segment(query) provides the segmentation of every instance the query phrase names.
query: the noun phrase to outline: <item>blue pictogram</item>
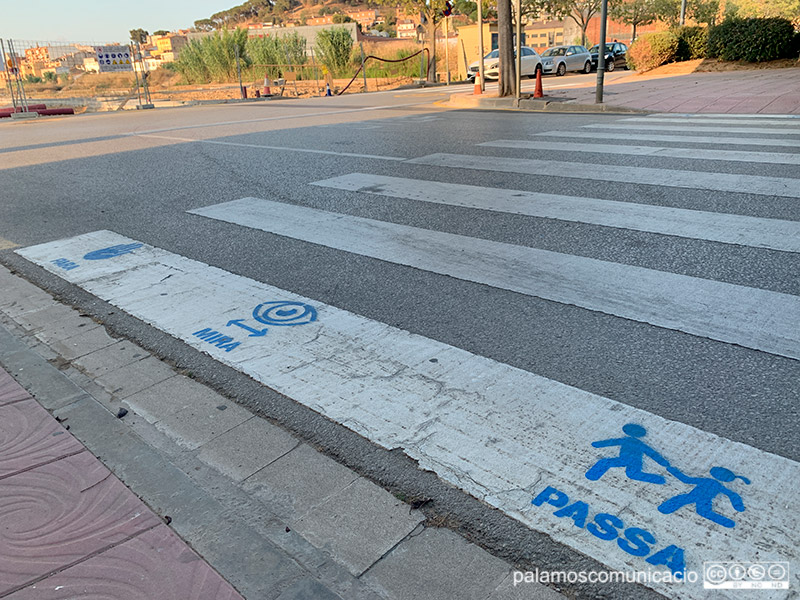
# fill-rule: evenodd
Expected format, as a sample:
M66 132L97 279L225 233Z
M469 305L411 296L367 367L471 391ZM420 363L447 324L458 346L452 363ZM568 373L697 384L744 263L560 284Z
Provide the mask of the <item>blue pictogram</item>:
M253 310L253 318L262 323L273 326L291 326L307 324L317 320L317 313L316 309L309 305L300 302L290 301L274 301L260 304Z
M685 506L694 504L698 515L728 528L733 528L736 523L732 520L713 511L713 501L720 494L726 495L737 512L741 512L746 509L740 495L730 490L719 482L729 483L738 478L748 485L750 484L749 479L735 474L727 468L717 466L710 469L711 478L705 477L690 477L673 467L668 468L668 472L684 483L696 486L689 493L677 495L661 504L657 509L663 514L670 514Z
M624 467L626 475L629 479L657 484L665 484L665 478L657 474L643 472L643 462L646 455L662 466L668 467L669 463L656 451L639 439L646 435L646 428L636 424L626 424L622 429L626 436L621 438L617 438L593 442L592 446L597 448L613 446L619 446L619 456L615 458L606 458L598 460L585 474L586 478L595 481L599 479L611 468Z
M750 480L734 473L726 468L718 466L712 467L709 472L712 477L692 477L685 474L671 464L659 453L641 440L648 432L641 425L630 423L623 426L624 437L593 442L592 446L597 448L619 446L619 456L611 458L602 458L586 471L585 476L588 480L597 481L611 468L624 468L628 479L661 485L667 481L661 474L643 472L643 458L648 457L665 468L668 473L684 484L696 486L690 492L676 495L662 503L657 509L663 514L671 514L685 506L694 505L698 515L727 528L732 528L736 525L733 520L714 511L713 504L716 497L722 494L728 497L733 508L738 512L745 511L745 505L740 495L722 485L740 479L749 486Z
M88 253L82 257L86 260L100 260L113 258L130 253L137 249L142 247L145 244L139 243L131 243L129 244L121 244L97 250Z

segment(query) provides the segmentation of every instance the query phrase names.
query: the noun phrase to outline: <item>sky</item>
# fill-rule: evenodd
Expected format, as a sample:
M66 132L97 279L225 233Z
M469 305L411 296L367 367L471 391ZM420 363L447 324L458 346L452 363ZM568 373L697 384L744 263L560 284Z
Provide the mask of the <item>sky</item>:
M104 0L87 1L83 0L20 0L13 2L1 2L4 6L0 12L0 38L13 40L96 42L128 42L130 29L142 28L151 33L158 30L175 30L192 26L195 20L209 17L213 14L240 4L240 0Z

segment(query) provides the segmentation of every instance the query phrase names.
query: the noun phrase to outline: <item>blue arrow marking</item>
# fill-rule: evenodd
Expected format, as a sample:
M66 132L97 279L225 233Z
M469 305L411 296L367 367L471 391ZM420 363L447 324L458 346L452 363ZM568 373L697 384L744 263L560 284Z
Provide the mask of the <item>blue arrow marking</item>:
M244 324L243 325L244 319L235 319L237 320L232 320L227 323L227 326L235 325L244 329L252 333L247 337L259 337L267 335L268 330L269 329L265 328L261 330L254 329Z

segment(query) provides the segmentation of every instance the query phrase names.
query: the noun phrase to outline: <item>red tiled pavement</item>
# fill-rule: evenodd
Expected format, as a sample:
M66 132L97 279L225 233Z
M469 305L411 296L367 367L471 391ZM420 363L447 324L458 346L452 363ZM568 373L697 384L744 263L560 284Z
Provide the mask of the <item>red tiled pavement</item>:
M663 112L755 114L800 114L800 67L679 74L666 77L646 74L634 74L624 77L610 79L604 87L604 101L609 105ZM544 82L544 93L549 96L574 98L580 104L594 104L595 88L593 83L574 88L561 88L548 91L548 84L564 84L564 79L546 78Z
M168 600L241 600L241 596L175 534L104 466L0 368L0 598L85 598Z
M20 591L7 596L7 600L71 600L77 598L107 598L117 600L181 600L190 598L194 600L233 600L241 597L173 532L165 524L160 526Z

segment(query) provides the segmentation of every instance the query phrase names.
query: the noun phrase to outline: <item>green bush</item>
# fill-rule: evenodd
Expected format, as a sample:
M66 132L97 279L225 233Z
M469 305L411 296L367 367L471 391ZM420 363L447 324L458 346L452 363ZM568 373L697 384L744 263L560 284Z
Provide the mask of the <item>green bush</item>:
M682 26L673 30L678 39L678 47L676 53L676 60L681 61L692 60L706 57L708 34L707 28L696 26Z
M630 47L627 54L628 67L641 71L646 71L675 60L679 44L678 37L671 31L641 35Z
M345 76L349 75L349 65L353 48L353 41L352 37L347 29L342 27L336 28L324 29L318 33L317 38L316 50L321 62L330 72L334 77Z
M223 82L234 81L237 76L236 55L238 50L240 67L244 69L250 64L245 49L247 38L247 30L243 29L225 30L189 43L181 50L179 59L175 63L175 68L184 78L188 83L205 83L213 81Z
M753 18L741 19L735 18L727 19L721 24L710 29L707 44L707 56L729 61L761 62L785 58L796 58L800 49L800 34L796 33L792 24L788 19L777 18Z

